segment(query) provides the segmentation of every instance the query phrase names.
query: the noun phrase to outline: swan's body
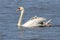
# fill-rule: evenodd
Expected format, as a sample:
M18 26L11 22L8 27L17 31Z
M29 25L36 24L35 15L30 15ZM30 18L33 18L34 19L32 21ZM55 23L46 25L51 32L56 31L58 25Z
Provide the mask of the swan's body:
M22 25L23 26L28 27L32 27L41 26L41 24L39 24L47 19L40 17L32 17L32 18Z
M16 11L21 11L21 13L17 26L18 24L19 29L21 26L26 27L31 27L42 26L47 26L51 24L47 24L52 20L50 20L46 22L43 22L47 19L42 17L36 17L38 16L33 17L25 23L22 25L20 24L22 24L22 20L24 12L24 8L23 7L19 7ZM43 24L42 25L42 23L43 23Z

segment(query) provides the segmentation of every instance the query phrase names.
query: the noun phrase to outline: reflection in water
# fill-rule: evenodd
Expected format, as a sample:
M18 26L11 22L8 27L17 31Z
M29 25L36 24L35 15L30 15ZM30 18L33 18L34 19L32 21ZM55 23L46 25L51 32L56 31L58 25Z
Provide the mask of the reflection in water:
M18 33L19 37L22 39L24 39L24 28L20 28L19 32Z
M40 35L39 35L40 34L40 31L39 30L44 30L45 28L41 28L41 27L35 27L35 28L23 28L23 30L21 29L19 30L18 34L21 40L22 39L22 40L33 40L34 39L37 40L40 39ZM39 32L39 33L38 32ZM38 33L38 34L37 34Z

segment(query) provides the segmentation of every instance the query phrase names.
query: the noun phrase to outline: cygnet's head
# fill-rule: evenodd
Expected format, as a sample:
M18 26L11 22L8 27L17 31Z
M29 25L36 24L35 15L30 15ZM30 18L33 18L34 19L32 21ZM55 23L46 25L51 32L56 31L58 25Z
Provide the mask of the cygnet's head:
M18 12L19 11L23 11L25 9L23 7L19 7L16 11Z

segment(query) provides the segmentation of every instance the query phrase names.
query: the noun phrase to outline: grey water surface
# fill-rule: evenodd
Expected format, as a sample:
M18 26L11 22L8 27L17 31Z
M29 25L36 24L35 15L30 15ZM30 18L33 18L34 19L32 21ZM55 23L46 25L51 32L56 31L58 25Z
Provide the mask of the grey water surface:
M0 0L0 40L60 40L60 0ZM47 18L47 20L53 17L53 21L52 19L51 23L56 26L48 27L43 27L29 28L24 28L23 30L21 29L19 30L17 26L17 22L20 15L20 12L17 13L16 10L19 6L23 6L25 8L24 17L22 21L22 24L26 22L28 19L29 21L29 17L30 18L36 15L36 16L43 17ZM19 2L18 3L18 1L19 1Z

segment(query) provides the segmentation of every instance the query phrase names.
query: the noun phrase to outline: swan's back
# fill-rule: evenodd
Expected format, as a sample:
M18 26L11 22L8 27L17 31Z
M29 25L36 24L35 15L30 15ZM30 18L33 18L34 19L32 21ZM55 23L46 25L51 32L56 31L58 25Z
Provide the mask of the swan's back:
M38 24L46 20L46 18L39 17L33 18L29 20L24 24L22 25L27 27L28 26L32 27L33 26L38 26Z

